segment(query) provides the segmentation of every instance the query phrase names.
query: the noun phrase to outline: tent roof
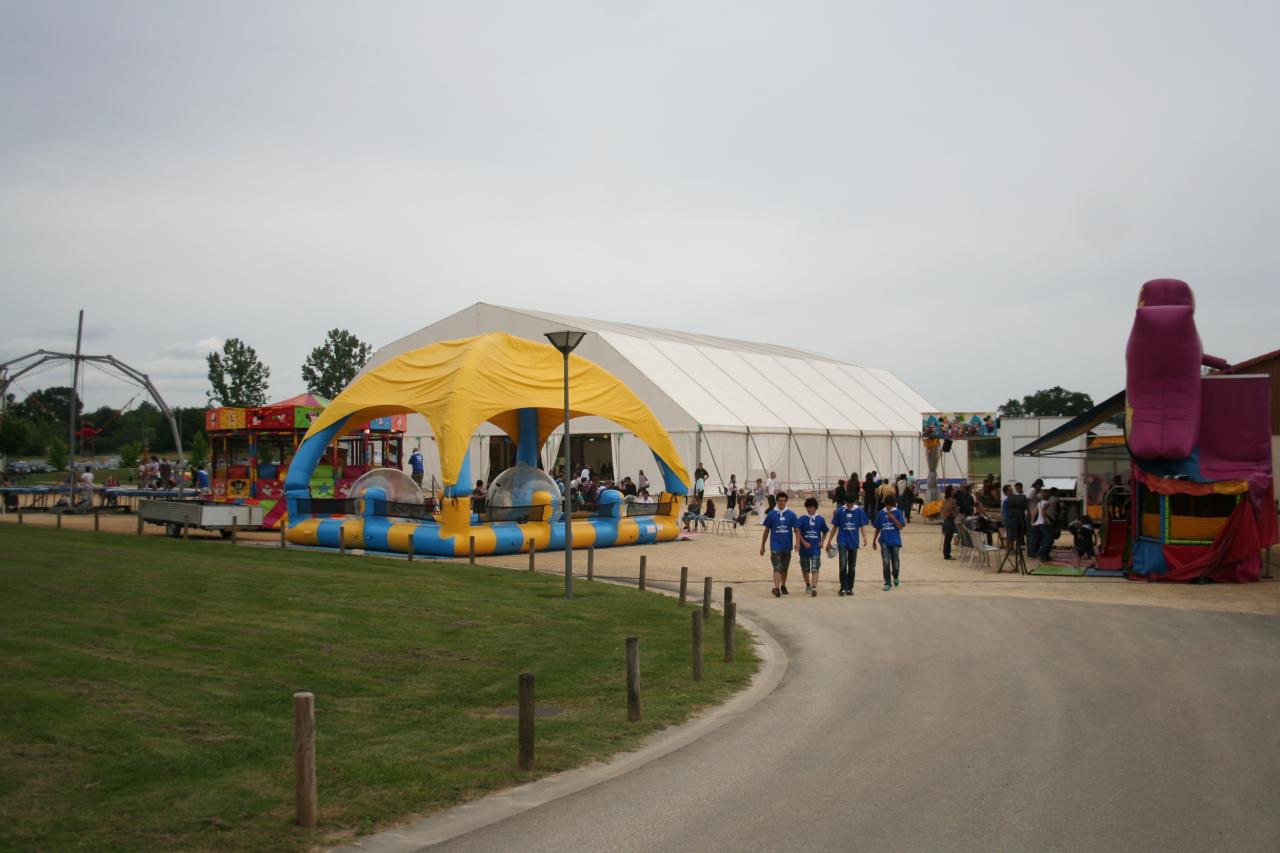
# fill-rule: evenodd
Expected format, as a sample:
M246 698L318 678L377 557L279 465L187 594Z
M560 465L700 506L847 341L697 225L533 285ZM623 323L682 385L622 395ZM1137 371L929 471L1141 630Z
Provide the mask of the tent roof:
M922 413L936 408L889 371L801 349L539 311L479 303L380 349L370 363L375 364L409 348L449 337L497 330L538 340L541 332L564 328L591 332L581 351L622 379L650 404L668 426L786 431L919 435Z
M550 345L500 333L440 342L405 352L363 373L338 395L309 428L304 441L353 416L360 420L407 412L423 414L437 438L443 483L458 484L473 432L485 422L493 422L519 442L521 425L517 412L528 409L536 413L537 445L564 421L565 358ZM602 415L633 431L684 487L691 480L667 432L640 399L608 371L578 355L570 355L567 366L573 416ZM682 492L669 477L667 491Z

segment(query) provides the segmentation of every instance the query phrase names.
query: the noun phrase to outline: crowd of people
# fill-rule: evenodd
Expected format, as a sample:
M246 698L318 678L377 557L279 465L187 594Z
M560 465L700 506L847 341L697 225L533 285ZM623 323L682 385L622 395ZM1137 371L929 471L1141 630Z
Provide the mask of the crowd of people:
M990 545L996 533L1002 531L1006 548L1022 549L1026 554L1043 562L1051 561L1054 546L1064 529L1072 535L1077 567L1088 561L1086 568L1096 567L1096 547L1098 536L1095 521L1088 514L1065 526L1059 489L1055 487L1046 488L1042 479L1036 479L1027 490L1021 482L1005 485L997 493L994 489L994 478L988 476L979 499L975 499L971 484L965 483L957 488L948 484L944 491L941 511L944 559L952 560L952 541L962 526L982 535ZM1000 511L997 519L987 511L997 506ZM988 499L996 493L999 498Z

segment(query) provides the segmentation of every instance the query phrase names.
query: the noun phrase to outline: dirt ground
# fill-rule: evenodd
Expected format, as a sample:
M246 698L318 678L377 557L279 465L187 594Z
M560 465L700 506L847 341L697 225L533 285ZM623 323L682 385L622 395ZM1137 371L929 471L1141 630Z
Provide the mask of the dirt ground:
M904 532L901 577L904 588L921 594L1005 596L1280 615L1280 580L1265 580L1256 584L1213 584L1203 585L1150 583L1108 578L1026 576L996 572L997 555L993 555L989 565L961 560L947 562L942 559L940 526L916 519ZM759 555L761 532L757 518L751 527L741 529L734 535L699 533L680 541L643 546L598 549L594 555L595 574L601 578L637 579L641 555L646 557L646 575L649 583L678 584L681 566L689 566L689 598L700 599L704 576L712 576L718 602L723 584L733 584L736 596L768 598L772 582L768 557ZM879 553L868 548L859 553L856 596L883 594ZM101 532L136 536L136 517L130 514L101 514ZM837 562L824 558L819 595L837 595ZM563 573L563 551L539 553L536 557L537 571ZM278 547L279 535L273 532L239 534L241 546ZM484 564L527 570L527 554L481 558ZM64 529L94 530L93 516L64 516ZM57 517L43 513L25 513L24 524L53 527ZM587 553L574 552L575 575L585 583ZM804 586L796 564L788 585L793 594ZM192 531L192 539L220 540L219 534ZM1280 551L1272 556L1274 575L1280 579ZM162 527L145 526L144 535L163 536ZM0 518L0 524L14 524L18 519L11 513ZM820 510L829 517L830 505Z

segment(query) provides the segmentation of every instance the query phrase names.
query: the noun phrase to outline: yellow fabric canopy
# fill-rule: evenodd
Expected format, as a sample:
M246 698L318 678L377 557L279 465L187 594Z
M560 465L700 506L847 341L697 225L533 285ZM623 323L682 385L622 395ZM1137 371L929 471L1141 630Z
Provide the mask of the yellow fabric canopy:
M361 420L408 412L423 414L437 438L443 483L456 485L472 433L485 422L491 422L518 440L517 410L528 408L538 410L539 444L563 423L564 357L553 346L501 333L492 333L468 338L439 342L400 355L359 377L333 400L307 432L307 439L348 416L358 415ZM630 430L652 450L687 487L691 480L668 434L648 408L626 385L599 365L575 355L569 355L569 381L572 416L594 415L604 417Z

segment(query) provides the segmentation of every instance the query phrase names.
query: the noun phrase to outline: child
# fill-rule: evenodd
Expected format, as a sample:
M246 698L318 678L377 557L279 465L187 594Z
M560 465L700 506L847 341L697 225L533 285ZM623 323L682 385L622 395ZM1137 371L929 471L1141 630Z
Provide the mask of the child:
M816 597L824 536L831 531L825 518L817 514L818 502L816 498L808 497L805 502L806 515L800 516L795 525L800 536L800 563L806 586L806 592L812 596Z
M799 546L800 535L796 528L797 518L794 512L786 508L787 496L785 492L779 492L776 497L776 506L767 513L762 524L765 529L761 541L760 554L764 556L766 544L769 544L774 583L773 596L778 597L789 594L785 585L786 578L794 545Z
M905 520L900 510L896 509L896 496L886 494L882 508L876 514L872 548L880 546L884 580L884 591L890 591L892 586L899 586L901 535L901 530L905 525Z
M1097 568L1095 553L1096 530L1092 518L1087 515L1069 525L1073 535L1077 557L1076 568L1080 568L1083 559L1088 556L1090 564L1084 568Z
M858 489L849 489L844 496L844 505L836 509L832 519L832 529L827 538L827 546L835 537L839 550L839 566L840 596L852 596L854 592L854 583L858 548L861 540L861 546L866 547L865 529L869 522L866 513L857 503Z

